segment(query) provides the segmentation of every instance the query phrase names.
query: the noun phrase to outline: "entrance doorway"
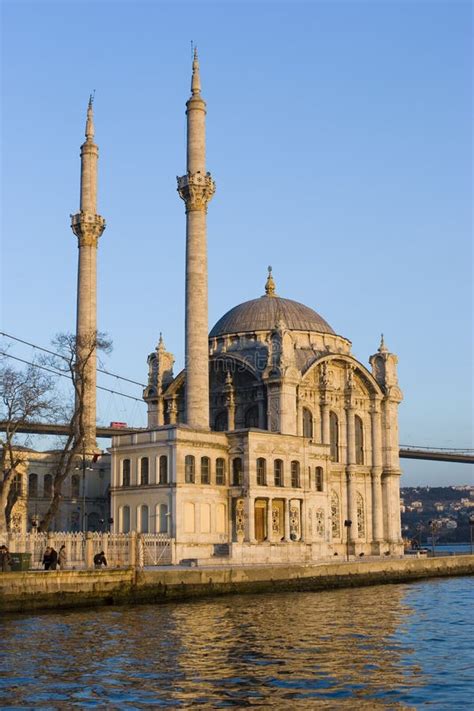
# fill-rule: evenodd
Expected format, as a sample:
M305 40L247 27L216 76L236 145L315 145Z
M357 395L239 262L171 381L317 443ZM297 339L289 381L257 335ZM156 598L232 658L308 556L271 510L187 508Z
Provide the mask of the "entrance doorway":
M267 535L266 529L267 527L267 500L257 499L255 502L255 537L258 542L262 542L266 539Z

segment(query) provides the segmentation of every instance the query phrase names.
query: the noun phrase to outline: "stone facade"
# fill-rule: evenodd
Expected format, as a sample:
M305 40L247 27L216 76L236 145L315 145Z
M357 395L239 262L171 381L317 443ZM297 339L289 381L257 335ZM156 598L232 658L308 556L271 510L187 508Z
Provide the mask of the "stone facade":
M309 562L335 556L402 555L399 506L398 405L403 398L397 380L397 359L382 343L370 360L370 371L352 355L350 340L337 334L319 314L302 304L279 296L270 266L263 296L232 308L207 332L207 284L206 207L214 192L214 183L205 169L205 104L200 95L199 69L196 55L193 64L192 96L187 103L188 131L188 174L178 180L178 190L186 205L186 368L174 377L172 354L166 351L162 338L149 359L149 383L143 394L148 406L148 431L114 437L112 444L112 503L115 532L166 533L175 540L176 560L194 559L215 563Z

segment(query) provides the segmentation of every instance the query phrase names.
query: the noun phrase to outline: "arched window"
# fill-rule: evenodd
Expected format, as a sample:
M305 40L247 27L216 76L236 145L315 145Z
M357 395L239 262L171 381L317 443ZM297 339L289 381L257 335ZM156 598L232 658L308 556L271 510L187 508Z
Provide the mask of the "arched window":
M137 518L139 526L139 531L142 533L149 533L149 510L147 505L143 505L139 507L139 514Z
M217 458L216 461L216 485L225 485L225 458Z
M16 474L13 479L10 489L12 493L13 493L18 497L22 495L22 478L21 474Z
M130 508L128 505L120 508L119 513L119 517L120 533L130 533Z
M293 488L300 487L300 463L295 460L291 462L291 485Z
M316 491L321 492L323 491L324 482L323 473L323 468L321 467L316 467L315 472L315 487Z
M313 417L311 412L308 408L303 408L303 436L307 438L313 438Z
M233 459L232 464L232 485L236 486L240 486L242 483L242 459L239 457Z
M357 496L357 530L358 538L365 538L365 513L364 500L362 495L358 491Z
M30 498L34 498L38 497L38 475L35 473L31 473L29 476L28 482L29 496Z
M168 533L168 506L165 504L159 504L157 508L158 508L158 533Z
M159 459L159 484L168 484L168 457L165 455L161 455Z
M330 412L330 454L332 461L339 462L339 430L338 417L334 412Z
M259 415L258 406L254 405L248 409L245 414L245 428L258 428L259 424Z
M71 476L71 494L72 498L79 498L80 496L80 479L79 475L76 474Z
M201 484L210 484L210 461L209 457L201 457Z
M47 498L51 498L52 494L52 485L53 481L52 476L51 474L45 474L44 479L43 496Z
M277 458L274 462L274 486L284 486L284 465L283 460Z
M331 493L331 513L332 531L332 535L333 539L341 537L340 520L339 497L336 491L333 490Z
M195 483L195 459L193 455L186 455L185 460L185 483Z
M131 463L130 459L124 459L122 462L122 486L126 487L130 486L131 480Z
M140 461L140 481L141 485L149 485L149 461L148 457L142 457Z
M363 423L361 418L356 415L355 418L355 448L356 464L364 465L364 440Z
M265 486L267 482L266 481L266 460L263 458L257 458L257 485L261 486Z
M214 427L215 431L226 431L228 428L228 418L226 410L222 410L216 415Z

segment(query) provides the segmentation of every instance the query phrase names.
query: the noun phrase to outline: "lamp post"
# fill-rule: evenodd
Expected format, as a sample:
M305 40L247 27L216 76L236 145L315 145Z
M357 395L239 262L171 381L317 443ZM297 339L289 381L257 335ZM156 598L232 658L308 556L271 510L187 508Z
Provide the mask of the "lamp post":
M474 515L471 515L469 518L470 538L470 550L471 556L473 553L473 539L474 519Z
M75 468L82 471L82 490L81 513L81 531L85 532L87 527L86 524L87 513L86 512L86 471L91 471L94 469L87 463L85 448L83 448L82 455L82 459L81 466Z
M347 562L349 562L349 558L350 556L349 552L350 534L350 530L352 525L352 521L348 519L344 521L344 527L347 529L346 534L346 552Z

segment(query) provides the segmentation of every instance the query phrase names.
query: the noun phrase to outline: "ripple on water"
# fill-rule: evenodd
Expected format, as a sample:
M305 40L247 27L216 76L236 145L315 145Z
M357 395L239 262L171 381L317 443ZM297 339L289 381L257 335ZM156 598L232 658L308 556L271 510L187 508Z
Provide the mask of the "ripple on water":
M152 707L185 708L192 704L216 708L256 706L277 708L362 708L415 708L428 703L435 708L468 708L474 693L471 601L473 578L453 578L413 584L319 592L230 597L186 603L9 617L1 622L0 659L0 707L33 708L38 709L116 707L131 709Z

